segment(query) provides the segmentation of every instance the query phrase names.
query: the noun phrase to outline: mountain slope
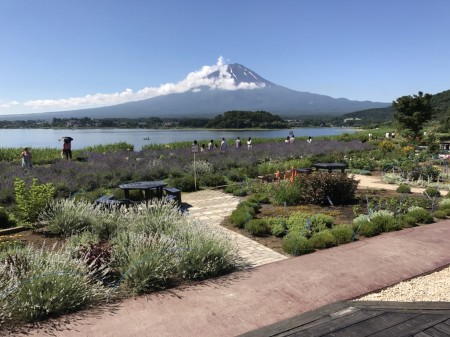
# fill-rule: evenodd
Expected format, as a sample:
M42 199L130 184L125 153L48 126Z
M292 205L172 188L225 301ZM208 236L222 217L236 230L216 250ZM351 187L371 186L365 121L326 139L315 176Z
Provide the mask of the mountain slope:
M253 71L237 63L228 65L222 65L202 78L196 80L197 86L192 86L185 92L168 94L142 100L104 107L67 111L44 113L33 116L27 115L33 119L40 118L44 119L77 117L104 118L131 118L154 117L202 117L211 118L226 111L235 110L253 111L262 110L285 117L295 117L303 115L317 115L321 114L336 115L367 109L386 107L390 103L384 103L365 101L353 101L343 98L336 99L329 96L292 90L275 84L265 79Z

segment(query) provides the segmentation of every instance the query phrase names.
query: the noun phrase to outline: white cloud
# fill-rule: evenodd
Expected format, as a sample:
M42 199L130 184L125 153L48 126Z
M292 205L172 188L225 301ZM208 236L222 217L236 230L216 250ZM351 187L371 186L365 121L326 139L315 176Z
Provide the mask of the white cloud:
M263 86L253 83L240 82L237 86L233 77L226 71L227 65L223 57L219 57L217 64L210 66L204 66L199 70L189 73L186 78L176 83L167 83L163 84L158 87L147 87L134 92L130 88L120 92L105 94L99 93L82 97L76 97L52 100L47 99L35 100L31 100L23 103L23 105L29 108L50 111L70 109L76 109L101 106L113 105L133 101L146 99L169 94L186 92L195 88L194 92L198 91L197 87L204 86L214 89L228 90L247 89L257 89ZM207 78L207 75L217 71L219 72L219 76L214 78ZM0 102L2 108L5 103Z
M4 102L0 100L0 108L8 108L19 105L21 103L17 101Z

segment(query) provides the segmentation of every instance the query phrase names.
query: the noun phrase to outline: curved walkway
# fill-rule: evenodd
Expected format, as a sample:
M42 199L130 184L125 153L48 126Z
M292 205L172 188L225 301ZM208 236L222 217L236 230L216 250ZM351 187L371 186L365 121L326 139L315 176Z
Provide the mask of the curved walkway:
M204 190L196 192L183 194L182 198L183 204L188 206L187 210L188 215L196 218L208 224L214 230L218 230L224 232L234 243L238 251L239 256L242 260L244 267L257 267L269 263L286 259L287 257L265 246L260 244L253 240L238 233L229 230L219 225L226 217L230 216L232 212L236 207L240 200L239 198L217 190Z

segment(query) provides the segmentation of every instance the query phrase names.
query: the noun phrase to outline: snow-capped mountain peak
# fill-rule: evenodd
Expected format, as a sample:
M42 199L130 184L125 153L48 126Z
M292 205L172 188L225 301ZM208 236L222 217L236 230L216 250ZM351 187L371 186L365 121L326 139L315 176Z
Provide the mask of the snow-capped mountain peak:
M236 89L241 88L248 88L249 86L260 87L270 87L276 85L271 82L266 80L255 72L238 63L230 64L223 65L217 70L213 72L206 76L207 79L211 79L215 81L232 80L234 85Z

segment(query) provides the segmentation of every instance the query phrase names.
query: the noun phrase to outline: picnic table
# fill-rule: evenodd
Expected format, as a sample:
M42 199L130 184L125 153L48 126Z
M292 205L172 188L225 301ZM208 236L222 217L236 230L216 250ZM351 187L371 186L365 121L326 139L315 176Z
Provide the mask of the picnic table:
M120 184L119 187L123 190L125 195L125 199L130 199L130 190L140 190L141 194L147 203L152 197L161 198L163 197L163 190L167 183L160 181L139 181L136 182Z
M319 169L326 169L330 173L334 170L341 170L341 171L343 174L345 170L347 166L348 165L341 163L317 163L313 165L316 168L317 172Z

